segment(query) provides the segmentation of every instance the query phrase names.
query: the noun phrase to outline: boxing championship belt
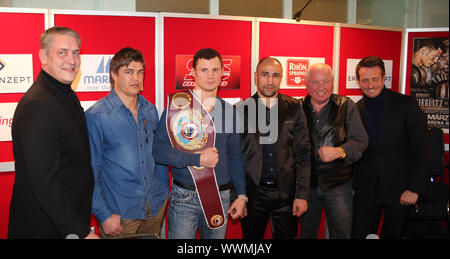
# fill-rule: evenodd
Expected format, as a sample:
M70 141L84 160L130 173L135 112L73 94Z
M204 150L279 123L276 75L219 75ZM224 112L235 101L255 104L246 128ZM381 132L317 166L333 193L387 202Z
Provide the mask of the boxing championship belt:
M200 102L194 96L190 90L183 92L179 92L169 96L169 101L167 111L167 127L169 138L173 147L180 151L198 154L207 148L215 146L215 127L212 119L209 113L205 110ZM196 189L204 216L208 226L211 229L217 229L223 226L225 222L225 217L218 187L216 180L214 168L190 166L188 168L195 184Z

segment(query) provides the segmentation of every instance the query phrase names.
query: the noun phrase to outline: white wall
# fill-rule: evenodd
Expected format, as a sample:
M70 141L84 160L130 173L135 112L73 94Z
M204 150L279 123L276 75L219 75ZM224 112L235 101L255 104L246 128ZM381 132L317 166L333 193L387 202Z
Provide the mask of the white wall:
M84 9L93 10L104 10L127 11L136 11L136 5L135 0L12 0L12 7L38 8L57 9L75 9L80 10Z
M449 0L347 0L347 4L349 8L347 11L347 23L355 22L359 24L394 27L418 28L449 27ZM14 7L33 8L61 9L94 10L136 11L136 0L0 0L0 6ZM293 0L282 0L283 18L290 18L293 7ZM217 15L220 7L220 0L208 0L211 8L210 13ZM312 4L309 11L310 13L315 9ZM164 0L147 0L150 1L166 1ZM316 16L314 20L321 20Z

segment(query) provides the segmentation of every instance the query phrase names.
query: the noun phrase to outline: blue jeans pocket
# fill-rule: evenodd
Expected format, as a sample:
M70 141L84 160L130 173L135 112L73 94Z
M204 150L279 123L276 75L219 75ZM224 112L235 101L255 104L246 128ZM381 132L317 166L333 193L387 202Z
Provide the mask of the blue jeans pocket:
M181 203L187 203L191 201L193 199L195 192L187 190L175 186L171 187L173 188L171 192L170 193L170 199L172 202Z

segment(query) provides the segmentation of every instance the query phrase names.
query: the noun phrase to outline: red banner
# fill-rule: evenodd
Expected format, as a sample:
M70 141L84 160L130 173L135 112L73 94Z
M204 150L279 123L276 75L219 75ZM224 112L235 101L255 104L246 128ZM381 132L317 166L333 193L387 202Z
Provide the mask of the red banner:
M211 48L216 50L221 54L224 61L224 79L227 84L222 86L218 92L218 96L225 98L240 98L244 99L250 96L251 83L252 27L252 21L212 19L164 17L164 90L165 96L187 88L185 87L180 88L180 83L184 80L187 87L192 87L192 79L189 74L192 66L186 59L182 61L180 55L195 54L199 49L206 48ZM226 59L233 59L231 64ZM229 72L230 77L225 79Z

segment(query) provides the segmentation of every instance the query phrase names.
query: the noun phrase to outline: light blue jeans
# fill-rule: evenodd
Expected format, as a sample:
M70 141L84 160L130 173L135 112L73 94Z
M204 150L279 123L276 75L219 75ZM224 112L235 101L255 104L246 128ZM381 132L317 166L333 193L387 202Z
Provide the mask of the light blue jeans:
M225 223L221 228L213 230L209 228L205 220L196 191L185 189L173 184L171 193L170 194L170 199L168 215L168 222L169 226L168 237L170 239L193 239L196 237L197 229L199 229L201 239L224 239L225 237L227 226L227 211L230 205L230 190L220 191L222 205L225 215Z

